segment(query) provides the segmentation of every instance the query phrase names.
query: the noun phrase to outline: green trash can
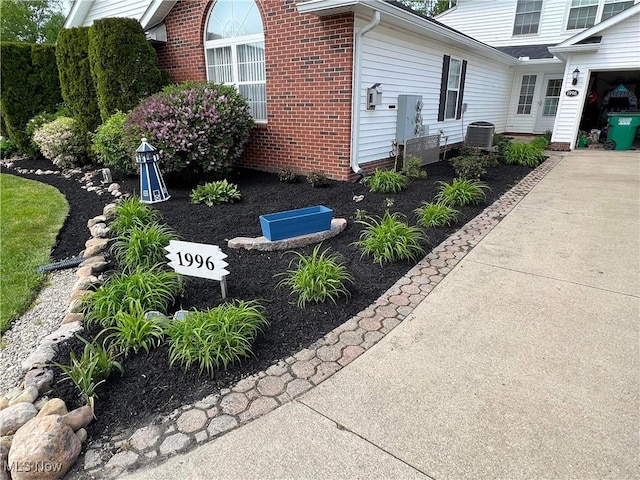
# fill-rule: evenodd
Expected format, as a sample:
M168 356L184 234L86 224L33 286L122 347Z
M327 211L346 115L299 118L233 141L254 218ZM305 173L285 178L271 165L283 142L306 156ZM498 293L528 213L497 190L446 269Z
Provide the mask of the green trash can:
M640 112L614 112L608 114L608 118L609 128L607 138L607 142L609 149L618 150L629 150L633 143L637 130L640 125Z

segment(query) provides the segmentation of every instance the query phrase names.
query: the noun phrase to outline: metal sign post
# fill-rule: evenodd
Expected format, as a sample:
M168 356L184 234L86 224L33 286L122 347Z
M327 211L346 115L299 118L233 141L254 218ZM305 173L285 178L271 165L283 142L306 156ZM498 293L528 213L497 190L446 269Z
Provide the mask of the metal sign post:
M177 272L184 275L212 279L220 282L222 299L226 299L227 293L226 276L230 272L224 268L229 264L223 260L228 256L221 251L220 246L188 242L171 240L169 246L164 248L168 253L165 257L171 261L167 264Z

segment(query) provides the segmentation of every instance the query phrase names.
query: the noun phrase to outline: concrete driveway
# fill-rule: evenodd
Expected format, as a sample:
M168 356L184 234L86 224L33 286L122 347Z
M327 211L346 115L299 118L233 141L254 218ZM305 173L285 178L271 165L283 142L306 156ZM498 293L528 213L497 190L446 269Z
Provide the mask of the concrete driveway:
M640 156L636 152L579 151L569 154L445 277L407 319L367 352L308 393L249 424L152 469L135 473L130 478L298 478L315 479L342 478L523 479L527 478L624 479L640 478L639 320L640 310Z

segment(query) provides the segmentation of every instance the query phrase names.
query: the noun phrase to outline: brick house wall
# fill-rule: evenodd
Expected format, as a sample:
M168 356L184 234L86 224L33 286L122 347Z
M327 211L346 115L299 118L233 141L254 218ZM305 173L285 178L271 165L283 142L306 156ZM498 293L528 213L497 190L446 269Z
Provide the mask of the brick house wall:
M299 14L296 9L295 0L256 0L262 16L265 40L267 108L268 121L266 125L256 125L247 146L242 162L244 166L269 171L277 171L285 167L298 172L322 171L331 178L341 180L352 179L350 167L351 103L352 86L354 21L352 12L325 18ZM189 80L206 80L206 67L204 49L204 35L208 14L213 3L211 0L178 1L166 18L168 43L157 47L160 67L168 71L174 83Z

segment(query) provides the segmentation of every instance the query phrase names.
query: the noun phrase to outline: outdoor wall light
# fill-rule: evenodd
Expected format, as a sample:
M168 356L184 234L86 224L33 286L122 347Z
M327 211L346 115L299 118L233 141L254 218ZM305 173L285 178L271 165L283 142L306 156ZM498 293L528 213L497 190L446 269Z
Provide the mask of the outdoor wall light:
M573 74L572 85L576 85L578 81L578 77L580 73L579 69L576 66L576 68L573 72Z

